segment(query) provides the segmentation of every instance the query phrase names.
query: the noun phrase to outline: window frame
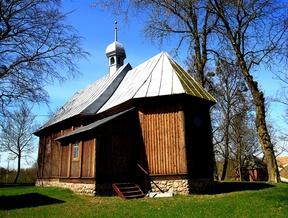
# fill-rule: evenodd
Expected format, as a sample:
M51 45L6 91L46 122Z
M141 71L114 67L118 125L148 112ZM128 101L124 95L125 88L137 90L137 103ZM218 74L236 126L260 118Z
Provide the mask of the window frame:
M81 141L74 141L76 142L72 143L72 160L78 161L80 156L80 145ZM76 152L77 150L77 156L75 156Z
M110 64L111 66L116 64L116 62L115 57L111 57L110 60Z

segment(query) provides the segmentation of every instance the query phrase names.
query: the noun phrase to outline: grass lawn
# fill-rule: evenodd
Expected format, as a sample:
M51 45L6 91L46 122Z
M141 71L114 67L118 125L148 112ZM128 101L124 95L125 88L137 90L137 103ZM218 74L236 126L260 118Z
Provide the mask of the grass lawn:
M67 190L52 188L44 188L25 186L0 187L0 218L19 217L19 218L30 217L66 217L70 218L75 217L288 217L288 184L281 184L259 190L247 190L237 191L221 194L178 196L171 198L161 198L133 200L123 200L117 197L93 197L77 195Z

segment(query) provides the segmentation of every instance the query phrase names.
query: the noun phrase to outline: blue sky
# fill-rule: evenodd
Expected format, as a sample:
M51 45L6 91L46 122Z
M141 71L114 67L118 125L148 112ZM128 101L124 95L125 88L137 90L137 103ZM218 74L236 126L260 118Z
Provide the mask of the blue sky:
M92 3L98 1L86 0L75 0L67 1L63 1L63 9L65 12L74 11L68 17L67 22L73 25L79 32L83 38L82 47L91 54L87 60L83 60L78 63L79 69L81 73L76 79L68 80L62 84L54 84L47 87L50 97L50 107L53 111L57 108L61 107L75 92L100 78L108 72L108 61L105 54L105 49L114 39L114 21L118 20L118 39L125 47L127 57L125 61L130 63L134 67L155 55L163 50L171 52L176 45L176 42L171 41L165 44L160 47L157 43L152 43L150 39L145 38L143 31L144 25L141 18L129 18L128 22L123 21L123 17L118 17L107 11L103 11L98 7L91 7ZM275 79L275 75L267 71L263 70L254 74L254 76L263 90L266 96L274 97L280 88L280 82ZM271 105L271 118L275 123L282 125L281 117L283 114L283 107L276 102ZM48 115L50 112L46 105L36 106L35 111L40 115ZM184 63L187 53L184 49L176 60L181 65L185 68ZM46 116L39 116L39 121L44 122Z
M68 16L67 22L73 25L78 31L83 38L82 44L83 48L91 54L86 60L83 60L78 63L79 69L81 73L76 79L66 81L62 84L54 84L47 87L51 101L49 105L52 111L61 106L69 99L73 93L105 75L108 71L108 61L105 54L105 49L110 43L114 41L114 21L118 20L118 39L125 47L127 57L125 62L129 62L132 66L136 66L141 63L160 52L161 50L158 46L145 39L141 30L144 26L137 20L131 20L127 23L112 14L94 7L90 6L93 1L85 0L63 1L63 10L66 12L73 11L73 13ZM35 111L41 115L48 115L50 112L48 108L44 105L36 106ZM39 116L39 121L43 122L45 120L45 116Z
M48 119L48 115L53 111L62 106L75 92L100 78L108 72L108 61L105 54L105 49L110 43L114 41L114 21L118 20L118 39L125 47L127 57L125 61L130 63L134 67L155 55L164 50L168 52L172 51L176 44L171 41L160 46L152 42L144 37L143 29L144 25L141 18L129 18L128 23L124 22L122 17L118 17L106 11L103 11L99 8L91 7L92 3L98 1L82 0L64 0L62 7L65 12L74 11L68 15L67 22L75 27L83 38L82 44L83 48L91 54L86 60L81 60L78 64L81 75L74 79L70 79L61 84L57 83L47 86L47 90L50 96L49 108L44 104L34 106L34 112L37 116L37 121L42 124ZM259 71L254 76L258 81L266 96L275 96L280 87L280 83L274 79L274 75L266 71ZM282 119L283 111L283 106L273 102L270 107L271 111L270 120L277 129L284 128ZM187 53L184 49L176 60L181 65L185 68L184 63ZM0 162L0 166L7 167L6 158L2 155ZM37 151L32 156L35 161L37 157ZM10 167L15 165L11 162Z
M125 61L130 63L133 68L162 51L172 51L176 43L173 44L173 40L167 42L161 47L156 43L151 42L151 40L144 37L143 29L144 27L143 23L140 18L134 19L130 18L128 22L125 22L121 16L116 16L111 13L104 11L99 7L91 7L92 3L98 1L82 0L73 0L69 1L65 0L62 6L64 12L73 12L68 15L67 22L75 27L78 31L80 36L83 37L82 47L91 54L86 60L81 60L78 64L81 75L74 79L70 79L61 84L57 83L47 86L47 88L50 98L49 108L45 105L36 105L34 111L38 116L38 121L41 123L45 122L50 114L65 103L75 92L105 75L108 71L108 60L105 54L105 50L108 45L114 41L114 23L116 19L118 22L118 41L124 45L127 57ZM176 59L179 63L183 65L182 61L185 61L185 55L182 59L178 57Z

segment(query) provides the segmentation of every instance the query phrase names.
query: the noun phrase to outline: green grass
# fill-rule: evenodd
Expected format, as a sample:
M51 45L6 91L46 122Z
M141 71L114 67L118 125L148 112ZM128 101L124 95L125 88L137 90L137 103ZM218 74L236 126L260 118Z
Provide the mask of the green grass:
M13 217L66 217L70 218L75 217L288 217L288 184L279 184L274 187L257 190L239 191L222 194L202 195L176 196L172 198L166 198L131 200L125 200L115 197L93 197L77 195L67 190L52 188L39 188L28 186L4 187L0 187L0 217L6 218Z

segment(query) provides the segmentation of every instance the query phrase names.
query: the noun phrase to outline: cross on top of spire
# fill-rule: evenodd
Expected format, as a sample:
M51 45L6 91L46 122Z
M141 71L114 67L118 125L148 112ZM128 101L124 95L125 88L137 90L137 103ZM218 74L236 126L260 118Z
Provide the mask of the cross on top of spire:
M115 33L115 41L119 40L118 39L118 34L117 21L115 21L114 24L115 26L114 27L115 31L114 29Z
M114 42L113 42L107 46L106 51L106 56L108 57L109 63L109 74L112 75L117 72L118 69L124 64L124 60L126 57L125 49L124 49L123 45L119 42L118 41L118 34L117 21L115 21L114 24L114 31L115 37Z

